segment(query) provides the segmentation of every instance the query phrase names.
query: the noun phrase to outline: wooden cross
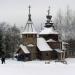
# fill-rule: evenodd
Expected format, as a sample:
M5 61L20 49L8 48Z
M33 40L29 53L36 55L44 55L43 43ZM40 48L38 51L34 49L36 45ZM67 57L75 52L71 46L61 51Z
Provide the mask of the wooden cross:
M50 13L50 7L49 5L48 16Z
M31 6L29 4L29 13L30 15L30 10Z

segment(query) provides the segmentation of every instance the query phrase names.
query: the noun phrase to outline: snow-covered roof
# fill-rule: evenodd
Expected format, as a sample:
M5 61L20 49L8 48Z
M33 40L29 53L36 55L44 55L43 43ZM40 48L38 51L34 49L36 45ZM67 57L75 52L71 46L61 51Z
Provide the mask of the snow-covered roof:
M22 34L37 34L37 33L33 24L32 21L28 21L25 27L24 33L23 31Z
M37 47L38 47L40 51L52 51L52 48L47 44L45 39L43 38L37 38Z
M55 40L51 39L50 39L45 42L57 42Z
M26 46L25 46L21 44L20 47L25 53L30 53Z
M31 44L26 45L29 47L33 47L35 45Z
M58 34L58 32L57 31L52 28L54 27L49 27L51 28L45 28L38 34Z
M25 31L20 34L37 34L37 32L25 32Z
M53 49L59 53L60 53L64 52L60 49Z
M68 44L68 43L63 41L62 43L63 45Z

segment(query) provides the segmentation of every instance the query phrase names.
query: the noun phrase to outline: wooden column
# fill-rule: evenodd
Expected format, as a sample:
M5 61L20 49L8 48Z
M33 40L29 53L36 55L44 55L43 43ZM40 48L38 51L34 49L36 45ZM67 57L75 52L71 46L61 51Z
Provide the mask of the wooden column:
M60 53L61 56L60 60L62 60L62 53Z
M65 59L65 52L64 50L63 59Z

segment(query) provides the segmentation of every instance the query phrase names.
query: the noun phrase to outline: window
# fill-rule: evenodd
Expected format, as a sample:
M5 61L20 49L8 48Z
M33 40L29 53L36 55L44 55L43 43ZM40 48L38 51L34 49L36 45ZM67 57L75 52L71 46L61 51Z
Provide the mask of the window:
M26 37L27 39L27 34L25 35Z
M28 37L33 37L33 35L31 34L29 34Z
M46 53L46 56L48 56L48 53Z

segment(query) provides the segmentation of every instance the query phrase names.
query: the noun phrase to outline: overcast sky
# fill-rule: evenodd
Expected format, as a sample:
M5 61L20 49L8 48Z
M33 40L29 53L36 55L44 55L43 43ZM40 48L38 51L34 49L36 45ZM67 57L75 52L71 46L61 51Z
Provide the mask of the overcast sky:
M61 10L65 11L68 4L70 8L71 9L75 11L75 0L0 0L0 22L3 22L4 21L11 24L15 24L14 23L18 25L24 25L26 23L28 14L28 9L29 3L31 5L31 9L32 19L35 25L36 24L42 24L40 23L45 21L45 17L47 13L48 7L51 6L51 12L52 16L56 16L54 15L56 14L58 9L63 9Z

